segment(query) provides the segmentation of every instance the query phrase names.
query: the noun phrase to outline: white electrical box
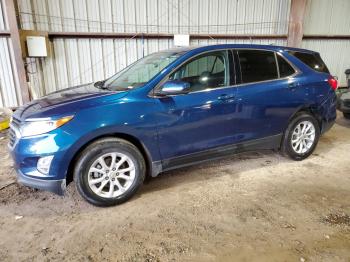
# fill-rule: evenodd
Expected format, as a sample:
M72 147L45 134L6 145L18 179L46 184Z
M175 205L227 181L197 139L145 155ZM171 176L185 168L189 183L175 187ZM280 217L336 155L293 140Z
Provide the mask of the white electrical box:
M174 35L174 45L177 46L189 46L190 44L190 39L189 35L177 34L178 35Z
M43 36L27 36L26 39L28 52L28 56L31 57L47 57L47 53L46 38Z

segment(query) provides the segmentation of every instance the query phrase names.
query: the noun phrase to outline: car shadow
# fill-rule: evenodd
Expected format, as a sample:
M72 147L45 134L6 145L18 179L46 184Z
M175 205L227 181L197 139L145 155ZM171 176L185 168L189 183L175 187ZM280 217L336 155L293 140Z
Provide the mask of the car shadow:
M207 161L203 163L181 168L175 170L163 172L156 177L147 179L144 185L139 192L136 197L142 197L143 194L147 194L151 192L163 190L185 183L199 182L216 178L222 176L229 175L233 180L238 179L243 172L263 168L267 166L271 166L289 162L296 162L285 156L284 156L277 150L262 150L258 151L255 151L239 153L234 155L230 155L221 159ZM333 149L336 143L342 141L341 134L334 130L331 132L327 132L323 135L322 135L316 148L312 155L308 158L319 157L323 158L325 154ZM348 125L350 128L350 120Z
M346 119L341 112L338 112L337 115L336 124L337 124L343 127L350 128L350 119Z
M189 184L189 190L191 184L206 181L224 176L230 176L231 180L236 180L240 178L240 174L244 172L262 168L267 166L271 166L287 162L293 162L293 161L283 156L279 152L272 150L260 150L262 151L246 152L232 155L219 159L207 161L203 163L189 166L170 171L167 171L158 175L157 177L148 179L137 195L136 198L149 193L169 189L185 183Z

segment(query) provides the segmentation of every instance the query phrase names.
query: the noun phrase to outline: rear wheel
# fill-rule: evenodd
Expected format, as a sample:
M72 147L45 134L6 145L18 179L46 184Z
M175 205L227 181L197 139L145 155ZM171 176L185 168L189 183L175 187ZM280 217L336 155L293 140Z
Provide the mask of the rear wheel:
M126 201L134 195L144 180L145 174L145 163L142 155L134 145L124 140L115 138L104 138L93 143L83 150L78 158L74 173L74 177L78 192L89 202L98 206L110 206L120 204Z
M349 119L350 119L350 113L343 113L344 118Z
M300 113L293 118L285 132L282 144L282 152L287 155L294 160L302 160L306 158L311 155L315 148L318 142L320 134L319 127L317 120L311 115L306 113Z

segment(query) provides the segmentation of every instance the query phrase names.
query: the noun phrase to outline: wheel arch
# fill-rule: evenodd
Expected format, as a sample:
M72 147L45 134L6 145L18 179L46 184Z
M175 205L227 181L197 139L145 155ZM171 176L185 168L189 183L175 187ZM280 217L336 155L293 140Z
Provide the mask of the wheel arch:
M307 113L313 116L316 120L318 124L320 132L322 128L322 120L321 116L314 107L306 105L299 108L292 114L288 120L287 124L284 129L283 132L283 134L280 145L280 148L282 148L283 140L284 142L285 133L287 129L289 124L298 114L303 113Z
M321 115L315 107L308 105L307 105L299 108L295 111L293 115L289 118L287 126L285 129L287 128L291 120L295 118L296 115L305 112L303 113L307 113L313 116L316 120L318 124L320 132L322 128L322 117Z
M322 119L320 115L311 107L302 107L294 113L290 118L288 122L288 125L284 131L283 136L281 142L280 149L283 154L290 157L292 159L298 161L302 160L308 157L314 150L318 142L319 138L321 134L322 123ZM311 116L314 120L312 121L317 123L314 124L316 130L314 138L311 147L307 148L307 151L303 152L296 152L294 148L293 150L291 141L293 133L297 124L299 124L301 120L299 120L308 115L310 120ZM316 127L319 126L319 129Z
M73 181L74 170L75 164L78 158L80 153L87 147L91 144L100 139L107 138L118 138L123 139L129 142L135 146L140 152L144 158L146 165L146 177L147 177L151 176L152 172L152 158L150 153L147 149L145 145L137 138L136 137L129 134L123 133L111 133L107 134L103 134L93 138L86 142L82 145L79 148L74 154L69 163L66 176L66 181L67 185L71 182Z

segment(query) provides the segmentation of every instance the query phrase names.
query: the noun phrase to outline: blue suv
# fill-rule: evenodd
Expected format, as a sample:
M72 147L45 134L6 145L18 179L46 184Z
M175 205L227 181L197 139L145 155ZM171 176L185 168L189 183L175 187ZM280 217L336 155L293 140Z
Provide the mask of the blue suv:
M18 181L24 185L63 195L67 183L74 180L78 191L88 202L100 206L110 206L124 202L134 194L147 176L155 177L162 172L243 151L265 149L279 149L284 154L295 160L306 159L314 150L321 134L330 129L336 118L336 94L337 82L331 75L317 52L280 46L248 45L227 44L221 45L172 49L152 54L143 58L106 80L65 89L29 103L15 111L11 123L9 145L18 175Z

